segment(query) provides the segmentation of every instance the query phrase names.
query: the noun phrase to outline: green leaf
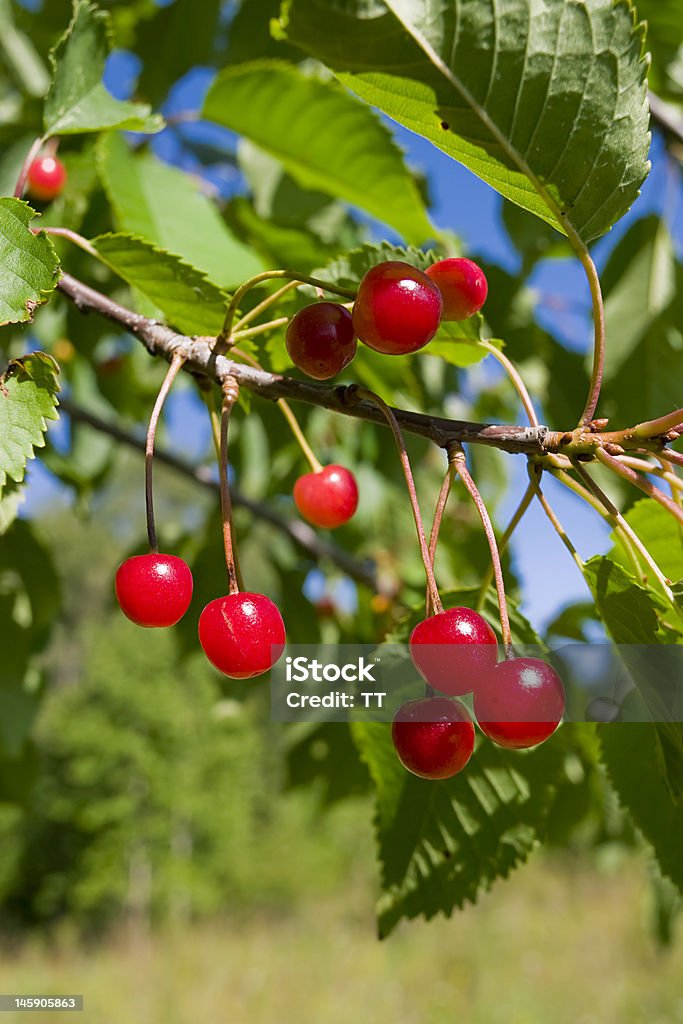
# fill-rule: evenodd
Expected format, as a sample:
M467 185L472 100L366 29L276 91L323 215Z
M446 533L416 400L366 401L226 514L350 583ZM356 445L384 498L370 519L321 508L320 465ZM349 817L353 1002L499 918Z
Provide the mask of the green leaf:
M357 288L362 278L369 269L389 260L405 262L423 271L435 261L435 254L431 251L426 252L413 246L406 247L396 246L388 242L372 243L368 242L346 253L340 255L315 271L315 275L347 289Z
M663 776L660 759L659 737L655 726L648 723L626 723L602 726L599 731L602 747L602 757L620 801L628 811L635 824L652 846L662 871L683 892L683 859L681 855L681 836L683 832L683 803L672 802L670 791ZM679 736L683 742L683 728L678 724Z
M305 75L294 67L277 61L259 61L226 69L221 72L206 97L202 115L248 138L277 159L302 187L320 190L359 207L390 226L411 242L423 242L434 234L416 185L391 134L372 111L331 82Z
M653 59L648 74L649 87L662 98L680 102L683 97L683 67L681 49L681 42L683 38L683 8L678 0L638 0L637 5L638 15L647 20L646 45Z
M526 753L506 751L482 739L464 772L449 780L436 782L421 780L405 770L397 759L387 723L353 723L352 733L375 784L377 800L375 825L382 872L382 894L378 907L379 937L386 937L401 919L422 916L429 919L440 913L449 916L455 908L473 901L499 877L506 877L514 867L522 863L543 836L544 826L558 786L567 782L564 767L565 743L562 730L546 744Z
M196 183L180 170L166 165L150 154L134 155L123 138L111 135L101 138L98 152L100 173L120 230L140 237L189 263L220 287L237 285L263 269L262 261L232 234L221 218L216 206L198 190Z
M29 205L17 198L0 198L0 324L30 322L36 307L47 301L57 282L60 264L51 241L44 233L34 235L29 225L36 215Z
M550 0L539 5L528 0L433 0L387 0L386 8L369 12L363 0L351 0L342 7L333 0L288 0L279 25L280 32L331 67L342 82L368 102L450 154L510 200L584 242L600 236L628 210L648 172L648 116L642 27L636 27L631 3L593 0L580 3Z
M44 116L45 135L63 135L112 129L125 129L146 132L157 132L164 126L161 116L151 114L151 109L148 105L115 100L102 83L106 59L111 48L110 15L85 0L76 0L71 24L51 55L54 74L52 85L45 101Z
M658 318L670 304L676 289L675 261L672 242L666 225L655 215L636 222L622 238L611 254L602 278L608 346L608 356L606 366L606 380L612 378L625 361L636 349Z
M598 612L614 642L621 645L646 645L659 643L657 633L659 628L658 611L662 609L659 597L638 584L632 576L606 556L596 556L585 562L584 575L594 597Z
M26 462L34 457L34 448L45 446L44 435L47 428L46 420L58 418L56 409L59 386L57 381L58 367L51 357L40 351L11 362L6 372L0 379L0 494L3 489L8 477L16 483L23 481Z
M141 95L159 104L166 98L170 86L194 67L211 63L215 45L220 37L219 19L222 5L221 0L202 0L200 9L196 0L174 0L173 4L158 5L152 17L141 23L136 32L136 50L143 58L138 88ZM163 60L153 58L152 54L163 54Z
M49 87L50 79L46 68L30 38L15 26L10 0L0 0L0 55L3 65L25 94L32 97L42 98Z
M648 549L653 558L668 578L675 580L683 577L683 538L681 530L673 516L664 508L652 499L646 497L635 502L625 515L625 519ZM617 535L613 534L616 547L613 556L623 565L628 565L627 557Z
M101 258L112 270L153 303L169 324L185 334L217 335L222 327L229 298L228 294L209 281L206 275L175 255L158 248L141 238L126 234L106 234L93 239L92 243Z

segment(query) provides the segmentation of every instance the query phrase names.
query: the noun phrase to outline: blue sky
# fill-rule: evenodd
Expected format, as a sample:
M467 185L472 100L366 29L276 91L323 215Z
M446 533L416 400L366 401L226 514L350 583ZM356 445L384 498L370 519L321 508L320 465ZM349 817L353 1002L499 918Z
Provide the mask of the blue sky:
M503 227L500 216L502 200L493 190L422 138L394 125L391 126L410 163L427 175L433 202L432 215L436 225L454 231L463 241L465 248L513 270L519 258ZM586 588L575 566L538 506L532 505L512 544L516 570L523 583L524 610L537 628L548 622L565 603L588 598ZM609 531L600 517L550 478L543 487L582 556L609 550ZM671 180L661 139L653 139L653 170L632 210L596 248L598 265L634 219L654 211L664 213L671 196ZM195 458L207 440L205 416L189 393L181 391L170 399L168 420L171 442L175 449ZM538 291L589 304L587 284L577 260L553 260L540 263L530 283ZM590 347L591 327L587 314L558 312L540 304L537 311L538 321L570 348L583 351ZM214 72L198 67L174 87L164 108L166 113L197 109ZM61 487L38 462L31 464L25 514L64 496ZM110 57L106 80L110 91L125 99L133 89L138 71L137 59L121 50ZM197 169L176 131L166 130L152 142L159 156L193 170ZM196 139L230 150L235 142L229 131L201 124L181 128ZM512 459L512 477L502 516L509 515L526 485L525 461L520 457ZM211 182L225 196L240 187L240 178L228 161L210 172ZM679 255L683 246L683 212L679 205L666 211Z

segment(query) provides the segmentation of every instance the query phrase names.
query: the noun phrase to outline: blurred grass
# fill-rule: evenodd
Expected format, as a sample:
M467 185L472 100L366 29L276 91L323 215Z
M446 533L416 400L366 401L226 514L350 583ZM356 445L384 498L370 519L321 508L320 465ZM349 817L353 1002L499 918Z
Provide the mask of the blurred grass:
M657 954L648 928L646 888L642 864L631 858L607 875L586 862L538 859L454 919L405 925L384 944L375 940L367 882L358 878L333 897L310 899L288 914L253 913L147 935L130 926L101 944L79 945L65 934L48 944L43 938L5 946L0 962L1 993L84 993L86 1009L81 1020L98 1024L195 1024L199 1021L224 1021L230 1024L375 1024L386 1021L399 1024L622 1024L679 1024L683 1019L683 946ZM41 1013L3 1014L3 1024L31 1024L48 1019Z

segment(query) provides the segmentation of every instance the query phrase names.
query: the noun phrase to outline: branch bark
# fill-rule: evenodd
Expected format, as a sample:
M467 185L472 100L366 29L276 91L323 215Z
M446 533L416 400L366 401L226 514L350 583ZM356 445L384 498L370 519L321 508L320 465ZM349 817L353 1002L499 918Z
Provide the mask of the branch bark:
M387 426L386 421L379 408L357 395L355 386L332 386L310 381L304 381L253 368L213 352L209 343L212 339L187 337L162 324L135 313L65 273L57 286L82 313L95 312L122 326L142 342L150 353L170 360L175 352L181 352L186 360L185 369L197 375L220 381L230 376L259 396L272 400L283 398L306 402L335 412ZM483 444L509 452L536 455L544 454L548 428L483 424L453 420L402 410L393 410L402 430L428 438L445 449L454 442Z

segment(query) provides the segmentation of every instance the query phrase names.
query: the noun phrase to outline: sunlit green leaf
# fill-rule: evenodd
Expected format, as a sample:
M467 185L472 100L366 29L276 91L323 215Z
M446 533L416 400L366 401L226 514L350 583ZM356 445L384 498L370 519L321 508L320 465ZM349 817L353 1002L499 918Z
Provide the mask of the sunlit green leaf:
M57 379L58 367L51 357L39 352L11 362L6 372L0 379L0 493L8 477L15 482L23 481L26 462L34 457L34 448L43 447L47 420L58 419L56 409L59 386Z
M31 320L36 307L47 301L57 282L59 263L51 241L44 233L34 234L29 227L36 214L26 202L13 198L0 198L0 324L27 322Z

